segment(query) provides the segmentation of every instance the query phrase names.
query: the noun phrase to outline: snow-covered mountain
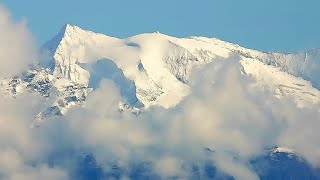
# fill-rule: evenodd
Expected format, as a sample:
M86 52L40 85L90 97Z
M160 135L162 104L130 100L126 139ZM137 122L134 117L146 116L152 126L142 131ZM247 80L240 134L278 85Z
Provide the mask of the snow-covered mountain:
M272 92L276 98L292 99L299 106L309 106L320 103L320 49L316 49L305 52L295 53L262 52L246 48L214 38L198 37L178 38L162 34L158 32L142 34L123 39L112 37L86 30L67 24L61 30L58 34L41 48L41 53L46 57L38 64L34 64L24 73L8 79L0 79L0 86L8 96L8 98L14 98L27 91L39 94L46 99L46 103L42 105L42 110L36 115L32 127L37 126L46 118L62 116L73 106L84 106L87 96L99 87L101 80L109 79L117 86L123 98L119 105L119 112L128 111L138 115L153 106L158 106L169 109L183 100L190 92L192 84L191 77L193 70L217 60L231 61L231 59L239 59L242 75L252 77L252 84L255 88ZM298 179L319 179L319 169L315 169L301 156L292 149L277 147L266 151L266 153L252 160L250 164L261 179L288 179L294 177ZM87 155L83 159L75 173L80 175L74 179L99 179L103 172L95 161L94 157ZM114 165L110 174L103 174L107 178L113 178L128 170ZM204 177L213 178L217 169L210 163L205 169ZM140 173L133 172L132 177L138 177L149 169L137 163L137 169L142 168ZM193 173L195 178L201 175L195 168ZM215 151L207 148L211 154ZM227 175L225 179L231 179Z
M117 85L124 99L120 104L120 110L128 109L136 113L155 105L167 108L173 107L183 99L189 92L191 70L219 59L227 59L235 53L239 54L240 62L243 67L243 73L254 78L256 82L255 86L271 90L277 98L286 97L292 98L299 106L304 106L319 103L320 97L320 76L317 70L320 66L320 50L316 49L299 53L267 53L245 48L238 45L222 41L214 38L200 37L177 38L162 34L158 32L142 34L123 39L108 36L79 28L79 27L67 24L61 30L55 37L44 45L41 51L48 54L49 58L37 65L33 66L24 74L11 79L2 79L1 84L8 94L15 96L26 90L34 91L49 99L48 107L44 107L44 111L39 113L36 119L41 120L44 116L64 114L70 106L83 104L88 94L97 87L102 79L110 79Z

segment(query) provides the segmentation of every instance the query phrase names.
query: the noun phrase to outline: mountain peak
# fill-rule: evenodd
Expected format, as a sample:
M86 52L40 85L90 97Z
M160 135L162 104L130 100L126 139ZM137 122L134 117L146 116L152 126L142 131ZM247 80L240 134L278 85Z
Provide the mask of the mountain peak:
M68 29L75 27L79 27L78 26L67 23L68 24L66 24L61 28Z
M57 35L58 36L62 38L64 35L65 37L65 34L71 31L74 31L75 28L79 28L80 29L79 27L69 24L65 24L65 26L64 24Z
M56 51L62 40L66 38L67 37L73 37L80 36L84 34L88 34L93 33L93 32L86 30L83 29L75 25L70 24L66 23L68 24L63 25L58 33L51 40L44 44L45 45L41 48L49 50L50 54L53 55Z
M64 24L65 32L76 31L87 31L89 30L85 30L78 26L70 24L66 24L65 26Z
M75 25L67 24L65 24L61 29L59 33L58 32L58 36L61 36L62 39L65 35L66 36L76 34L83 32L88 32L88 31L81 28Z
M80 30L82 29L77 26L75 26L70 24L66 24L62 26L62 27L56 36L55 36L42 47L42 49L46 49L49 50L50 54L54 54L57 48L62 40L66 35L66 34L70 34L76 30Z

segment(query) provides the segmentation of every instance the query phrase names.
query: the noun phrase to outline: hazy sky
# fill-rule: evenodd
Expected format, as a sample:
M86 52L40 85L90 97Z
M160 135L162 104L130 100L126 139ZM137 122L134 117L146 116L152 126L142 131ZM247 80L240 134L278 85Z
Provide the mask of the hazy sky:
M320 48L320 0L314 0L198 0L99 0L92 1L78 0L52 0L48 1L32 0L25 1L17 0L1 0L0 4L4 4L11 12L15 19L26 18L29 27L37 40L39 46L54 36L64 24L69 23L98 32L117 37L125 37L145 32L159 31L166 34L181 37L195 35L214 37L240 44L251 48L268 51L296 51L314 48Z

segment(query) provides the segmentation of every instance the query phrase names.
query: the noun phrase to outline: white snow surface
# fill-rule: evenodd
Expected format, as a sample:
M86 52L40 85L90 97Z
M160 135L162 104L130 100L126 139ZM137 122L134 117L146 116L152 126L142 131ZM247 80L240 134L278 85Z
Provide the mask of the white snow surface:
M90 31L84 30L78 27L67 24L62 29L59 34L46 44L44 47L49 50L52 56L53 72L53 76L59 79L64 79L83 86L89 86L94 83L99 82L92 82L93 67L99 60L104 61L112 61L114 64L113 68L120 70L123 76L133 84L132 92L128 92L131 99L136 99L137 102L130 104L134 105L141 104L146 108L155 105L161 106L167 108L174 106L182 100L189 92L189 85L188 83L191 72L194 67L201 66L211 62L217 59L227 59L233 53L239 53L241 60L240 62L243 67L246 74L251 76L255 79L258 86L272 90L276 96L280 98L285 96L292 98L301 106L319 103L320 94L318 89L313 87L320 87L319 79L320 75L317 71L320 66L320 50L312 50L308 52L298 53L267 53L249 49L213 38L200 37L178 38L162 34L158 32L152 33L146 33L123 39L108 36ZM113 77L107 77L115 81L117 80ZM124 88L120 82L119 89ZM109 66L104 73L108 74Z

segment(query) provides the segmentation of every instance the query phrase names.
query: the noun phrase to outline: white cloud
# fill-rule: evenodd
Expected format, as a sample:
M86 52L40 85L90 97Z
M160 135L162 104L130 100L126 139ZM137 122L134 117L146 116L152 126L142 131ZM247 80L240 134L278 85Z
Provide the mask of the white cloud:
M174 157L164 157L157 161L156 160L154 167L154 171L155 171L161 175L165 178L177 176L180 177L184 177L185 175L183 174L185 174L182 170L182 165L183 165L181 161L180 161Z
M27 65L31 63L36 60L36 52L33 40L31 34L28 30L25 21L15 22L11 19L10 13L3 7L0 4L0 40L1 38L0 45L0 76L9 76L16 75L23 70L26 69Z
M191 94L175 107L170 109L155 107L138 116L125 112L120 113L117 111L118 103L122 97L112 81L102 81L101 86L89 95L84 107L76 107L70 110L62 120L48 120L39 128L30 130L29 125L33 117L43 105L44 101L35 95L25 94L13 100L1 99L0 108L1 115L0 123L3 129L0 133L0 144L6 148L0 149L0 153L5 154L0 164L3 170L0 175L13 178L22 176L41 177L47 173L51 174L53 179L66 178L66 173L57 167L49 168L44 159L52 153L68 150L84 151L92 153L103 167L109 167L110 163L115 162L121 167L129 169L132 162L143 161L151 162L152 170L165 178L174 177L187 178L190 174L191 164L202 166L209 158L221 171L240 179L257 179L258 177L248 165L250 159L260 154L265 148L282 145L295 149L316 165L319 161L319 150L320 145L317 140L320 136L317 132L319 112L315 108L303 109L297 108L294 103L286 99L278 100L270 93L258 89L251 85L254 81L241 73L237 57L233 57L227 61L218 61L194 72L191 83ZM44 160L35 167L31 166L27 162ZM211 148L215 153L206 153L205 147ZM74 166L74 163L66 163L61 166ZM69 170L75 167L67 167L63 170ZM65 157L64 161L74 161ZM303 132L297 135L296 131Z
M287 145L296 149L310 160L318 156L317 150L319 146L316 139L320 137L318 131L307 131L317 126L319 111L312 109L299 109L291 100L285 99L280 100L274 97L272 93L261 90L251 84L255 81L240 72L240 66L237 57L232 57L226 61L217 61L195 72L192 79L191 94L175 107L167 110L159 107L152 108L139 116L124 112L120 113L116 111L118 102L121 98L117 90L111 81L104 81L98 89L89 96L85 107L72 109L66 116L68 136L75 138L69 141L77 142L77 146L92 152L97 158L100 163L106 162L111 159L124 167L132 161L144 160L154 162L153 170L166 177L174 175L184 177L189 169L186 164L194 162L204 163L207 158L215 161L215 165L223 171L237 178L258 179L257 175L248 166L250 159L262 153L264 149L279 145ZM310 126L300 126L306 121L301 121L301 115L305 118L310 117ZM216 152L211 155L205 154L204 147L210 147ZM294 135L297 130L309 132L309 136L301 135ZM313 151L308 145L313 144ZM310 136L314 139L304 139ZM299 138L293 141L293 137ZM231 158L236 156L236 160Z
M124 165L133 160L143 160L155 162L155 172L166 172L169 176L180 175L186 169L179 166L175 168L168 166L168 170L164 169L166 162L181 162L181 164L205 159L204 147L212 147L220 154L237 155L244 162L254 155L258 154L266 146L272 146L275 140L270 137L270 133L277 134L275 126L277 122L268 115L267 107L263 102L265 97L259 97L260 93L256 93L249 87L250 81L240 74L238 61L221 62L212 64L196 73L193 79L192 92L184 101L175 108L167 110L160 108L154 108L137 117L129 113L120 113L116 111L118 103L121 97L111 81L104 81L99 89L88 96L85 108L76 108L70 111L66 116L68 124L67 132L73 134L63 136L71 136L76 139L70 140L78 143L77 145L94 153L100 163L111 159L117 160ZM223 164L222 168L230 173L243 171L232 171ZM220 66L223 68L212 71L216 66ZM238 161L232 168L240 166ZM207 83L214 80L215 84ZM252 172L251 177L256 177ZM241 168L246 169L244 164Z
M67 179L67 174L62 170L55 168L49 168L46 163L42 164L41 160L46 158L49 149L48 148L50 143L43 139L36 129L29 128L34 116L43 104L44 101L39 97L28 93L20 96L15 99L7 99L2 97L6 96L0 92L0 123L1 127L0 136L0 177L6 179L14 180L31 179L43 179L45 176L51 180L58 180ZM41 162L34 164L31 162L36 162L39 161Z
M1 179L16 180L29 180L38 179L59 180L64 180L68 179L66 174L63 170L59 169L50 168L46 165L44 165L38 164L35 168L31 165L26 164L24 161L24 157L21 157L16 150L1 150L0 157L0 175Z
M30 126L34 116L41 108L45 102L37 95L33 95L29 93L25 93L18 97L13 99L7 98L5 94L0 89L0 124L1 128L0 135L0 179L17 180L28 179L40 179L59 180L67 179L67 174L62 170L58 168L51 168L45 163L40 162L47 154L49 142L43 141L42 137L38 134L36 129L31 129ZM19 75L22 71L26 69L29 64L36 59L35 49L32 40L31 35L27 29L25 22L13 22L8 11L4 7L0 6L0 78L13 76L14 75ZM33 163L38 161L38 163Z

